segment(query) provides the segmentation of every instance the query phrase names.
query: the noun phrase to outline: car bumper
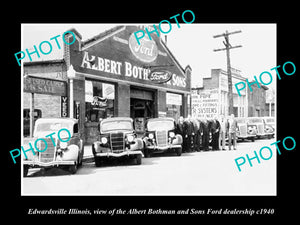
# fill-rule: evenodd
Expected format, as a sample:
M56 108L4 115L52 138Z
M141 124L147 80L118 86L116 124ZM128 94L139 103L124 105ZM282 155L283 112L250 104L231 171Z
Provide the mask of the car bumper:
M134 155L140 155L144 156L143 155L142 151L138 150L138 151L125 150L125 151L119 153L109 152L101 153L97 152L93 155L96 157L120 157Z
M151 146L147 146L144 148L156 151L167 151L169 149L181 148L183 146L179 145L173 145L161 146L157 146L153 145Z
M257 135L253 134L249 134L245 135L237 135L238 138L242 138L246 139L255 137Z
M64 165L74 165L75 163L75 161L55 161L49 162L45 163L47 162L34 161L28 160L24 160L23 163L23 165L27 165L33 167L48 167Z

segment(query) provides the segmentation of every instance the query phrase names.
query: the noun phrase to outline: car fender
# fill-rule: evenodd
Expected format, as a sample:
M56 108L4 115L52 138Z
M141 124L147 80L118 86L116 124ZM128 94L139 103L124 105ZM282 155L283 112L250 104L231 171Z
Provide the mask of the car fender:
M139 150L143 149L144 144L142 139L140 138L138 138L136 139L134 144L130 145L130 149L133 150Z
M183 139L181 135L180 134L176 134L175 137L175 141L174 139L173 144L177 144L181 145L183 141Z
M76 145L69 145L67 150L63 152L63 160L73 161L77 161L77 160L79 153L79 147Z

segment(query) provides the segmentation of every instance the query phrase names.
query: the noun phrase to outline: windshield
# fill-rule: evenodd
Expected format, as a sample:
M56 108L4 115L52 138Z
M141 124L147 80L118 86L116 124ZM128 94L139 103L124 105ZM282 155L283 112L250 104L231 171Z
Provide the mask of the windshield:
M249 117L248 122L253 123L263 123L263 120L260 118L250 118Z
M120 120L118 121L114 121L104 122L102 123L100 128L101 130L101 132L106 132L116 130L133 130L132 124L131 121L128 121Z
M275 121L275 119L273 118L267 118L266 121L268 123L274 123Z
M174 122L169 120L162 120L158 121L148 121L147 126L147 127L149 131L164 130L170 130L174 129Z

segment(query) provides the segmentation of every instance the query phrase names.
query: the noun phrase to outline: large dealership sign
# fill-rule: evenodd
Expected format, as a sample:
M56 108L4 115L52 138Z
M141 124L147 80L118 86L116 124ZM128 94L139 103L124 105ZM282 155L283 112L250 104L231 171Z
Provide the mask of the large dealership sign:
M133 55L138 59L143 62L149 63L154 61L157 57L158 53L158 49L156 44L155 41L148 39L150 38L145 38L140 41L140 46L137 42L134 35L132 33L129 39L129 47Z
M91 55L86 51L84 51L83 56L81 63L81 68L85 68L93 70L107 73L109 75L115 75L113 76L109 76L119 79L127 79L132 81L139 82L140 80L147 81L152 84L155 83L165 83L175 88L177 87L186 88L187 84L186 77L184 76L180 76L174 73L170 72L166 70L154 70L152 71L148 68L136 65L126 61L122 62L110 59L97 56Z

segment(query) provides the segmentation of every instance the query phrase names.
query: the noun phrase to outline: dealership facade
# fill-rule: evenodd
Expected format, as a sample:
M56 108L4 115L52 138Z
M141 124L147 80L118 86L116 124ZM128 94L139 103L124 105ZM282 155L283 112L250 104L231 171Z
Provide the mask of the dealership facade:
M93 143L97 138L99 121L108 117L130 117L134 119L137 132L143 132L145 122L147 118L163 117L168 116L177 120L181 115L185 117L190 114L191 74L191 66L182 67L160 37L153 35L152 39L142 38L140 46L134 37L133 33L142 28L138 26L116 26L85 41L81 41L82 37L76 29L70 29L76 35L76 41L71 45L64 45L64 54L63 59L55 60L24 63L24 80L23 109L33 107L40 110L43 117L73 117L78 119L87 143ZM70 34L68 38L74 38Z

